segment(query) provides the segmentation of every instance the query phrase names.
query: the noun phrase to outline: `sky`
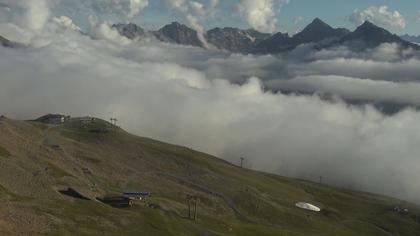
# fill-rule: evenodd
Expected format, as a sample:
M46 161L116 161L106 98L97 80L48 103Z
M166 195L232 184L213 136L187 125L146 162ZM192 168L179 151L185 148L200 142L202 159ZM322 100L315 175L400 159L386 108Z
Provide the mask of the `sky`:
M251 55L233 54L213 48L198 48L161 42L151 37L131 40L122 36L111 26L112 22L132 20L147 22L151 25L178 19L201 31L210 24L243 26L273 32L283 24L294 17L305 15L305 19L319 16L335 26L343 26L337 18L344 18L343 25L353 26L367 18L376 23L396 28L408 29L412 23L409 10L415 15L417 8L411 3L404 9L403 1L375 2L366 1L342 6L329 4L335 11L322 8L322 4L306 6L304 1L268 0L210 1L203 5L193 1L173 0L157 1L135 0L0 0L0 36L22 43L26 47L16 48L0 47L0 114L16 119L32 119L50 113L66 114L74 117L88 115L105 119L116 117L122 127L130 133L188 147L217 156L233 163L238 163L240 157L246 157L245 167L288 176L317 181L321 174L327 184L388 195L419 203L420 185L420 111L413 107L420 107L420 52L389 42L363 51L355 51L345 45L317 50L310 45L302 45L284 55ZM373 106L372 102L410 105L393 114L387 114ZM276 93L279 89L308 92L304 93ZM346 102L356 99L365 103L357 105Z
M263 4L272 4L274 15L276 21L275 31L290 32L288 33L293 34L302 29L315 18L318 17L335 27L345 27L350 29L354 29L361 22L350 19L355 12L366 13L363 18L370 16L370 20L375 21L382 26L396 33L401 34L406 33L416 35L420 34L419 20L420 0L353 0L351 1L343 0L263 0L261 1L241 1L244 2L251 2L249 5L256 5L252 2L257 2L262 6L254 6L258 9L271 7ZM127 20L132 21L150 29L156 29L172 21L179 21L189 24L176 9L166 7L168 0L149 0L147 6L136 16ZM238 9L241 0L224 0L219 2L214 16L210 17L200 18L202 25L207 29L219 26L230 26L244 28L250 28L252 27ZM61 2L58 6L58 11L72 17L78 23L83 25L86 20L87 15L91 13L82 8L75 11L69 9L68 5L73 5L82 0L68 1L61 0ZM403 19L406 24L396 26L391 23L397 19L391 17L395 13L401 14L399 19ZM196 0L206 6L210 4L209 0ZM121 17L109 16L109 19L116 21L121 20ZM376 11L373 9L381 7L387 7L386 11ZM390 20L384 19L380 20L382 16ZM113 0L103 0L103 2L109 1Z

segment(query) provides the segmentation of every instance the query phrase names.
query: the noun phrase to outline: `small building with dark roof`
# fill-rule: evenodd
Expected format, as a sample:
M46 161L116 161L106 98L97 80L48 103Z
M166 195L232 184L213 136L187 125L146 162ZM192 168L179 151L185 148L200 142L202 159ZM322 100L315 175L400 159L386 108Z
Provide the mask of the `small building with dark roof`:
M35 121L40 122L47 124L61 124L65 122L71 118L68 116L63 115L59 114L49 114L44 116L43 116L35 120Z

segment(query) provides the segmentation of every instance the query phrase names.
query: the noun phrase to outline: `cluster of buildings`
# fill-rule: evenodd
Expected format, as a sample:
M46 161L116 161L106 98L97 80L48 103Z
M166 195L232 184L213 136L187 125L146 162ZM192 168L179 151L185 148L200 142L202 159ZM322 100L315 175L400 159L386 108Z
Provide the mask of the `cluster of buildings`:
M60 124L68 122L80 122L83 124L89 124L96 120L95 119L95 118L87 116L83 117L74 117L58 114L49 114L36 119L35 121L41 122L47 124Z
M406 214L410 211L406 208L404 208L399 206L395 206L393 209L393 211L399 213L404 214Z

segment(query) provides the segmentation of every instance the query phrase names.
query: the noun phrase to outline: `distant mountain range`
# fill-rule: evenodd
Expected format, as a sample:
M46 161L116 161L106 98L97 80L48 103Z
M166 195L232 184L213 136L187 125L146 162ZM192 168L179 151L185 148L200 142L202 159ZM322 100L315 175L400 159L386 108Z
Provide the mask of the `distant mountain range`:
M368 21L362 24L353 32L347 29L341 28L334 28L329 25L318 18L316 18L300 32L292 36L285 33L266 34L250 29L246 30L228 27L224 28L215 28L206 32L204 36L208 43L219 49L235 53L254 54L276 54L292 50L301 45L306 44L311 46L316 49L321 49L344 45L349 47L350 49L359 51L378 46L383 43L395 43L404 48L411 48L419 50L420 46L411 42L417 42L414 40L410 40L406 37L400 37ZM177 22L173 22L156 31L147 32L142 28L132 23L126 24L117 24L112 26L122 35L131 39L137 38L141 39L147 35L151 35L160 41L198 47L204 47L204 44L199 39L197 31Z
M343 44L351 47L349 48L363 49L367 47L369 48L376 47L383 43L395 43L399 45L404 48L420 49L420 46L406 41L384 29L368 21L366 21L353 32L346 35L339 40L339 44Z
M419 44L420 44L420 36L415 36L406 34L401 36L400 36L403 40L414 43Z
M317 50L339 46L346 46L350 49L356 51L362 51L366 49L376 47L383 43L395 43L399 45L403 48L409 48L420 50L420 36L411 36L407 35L399 36L391 33L385 29L375 25L368 20L353 31L342 28L334 28L324 22L318 18L316 18L300 32L292 36L285 33L266 34L250 29L247 30L229 27L212 29L206 32L204 36L208 44L222 50L235 53L250 54L277 54L290 51L301 45L307 45ZM153 37L161 41L175 44L186 45L197 47L204 47L205 44L201 41L197 31L177 22L173 22L156 31L148 31L133 23L126 23L114 24L112 27L116 29L121 35L133 40L148 37ZM18 47L22 45L0 36L0 45L7 47Z
M239 53L248 51L256 45L269 38L272 35L259 32L255 30L250 29L248 30L244 30L236 28L227 27L225 28L215 28L208 31L206 35L206 38L209 43L215 46L220 49L229 51L234 52L239 52Z
M337 40L351 32L346 29L335 29L330 26L318 18L317 17L314 21L307 26L300 32L291 37L288 34L278 33L255 45L250 51L250 52L258 54L273 54L282 52L292 50L300 45L305 44L309 44L328 45Z

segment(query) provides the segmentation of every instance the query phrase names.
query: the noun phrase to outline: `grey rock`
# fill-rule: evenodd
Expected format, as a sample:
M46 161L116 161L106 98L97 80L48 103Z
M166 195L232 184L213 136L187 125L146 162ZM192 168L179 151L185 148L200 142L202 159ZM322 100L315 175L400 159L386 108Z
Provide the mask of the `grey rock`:
M159 40L164 42L177 43L175 44L188 45L198 47L204 47L203 43L199 39L197 31L194 30L186 26L177 22L173 22L170 24L165 26L157 31L153 32L153 35Z
M355 30L355 31L348 34L339 40L338 44L348 46L352 49L359 50L364 50L368 48L373 48L378 46L384 43L395 43L399 45L404 48L412 48L417 50L420 49L420 46L406 41L402 39L398 36L368 21L366 21Z
M114 24L112 27L116 29L121 35L126 37L130 39L142 38L143 37L147 34L146 33L144 29L133 23L131 23L125 24L121 23L119 24Z
M244 30L236 28L227 27L225 28L215 28L207 32L206 37L208 42L213 45L220 49L226 50L232 52L241 53L245 53L249 52L252 47L271 36L270 34L265 34L252 29Z

